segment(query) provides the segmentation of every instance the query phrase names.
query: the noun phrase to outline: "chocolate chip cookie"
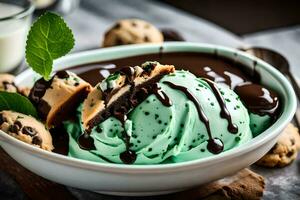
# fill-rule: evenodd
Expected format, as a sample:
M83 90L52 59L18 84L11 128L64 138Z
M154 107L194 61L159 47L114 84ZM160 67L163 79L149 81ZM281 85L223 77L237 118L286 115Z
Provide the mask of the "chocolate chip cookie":
M163 35L156 27L149 23L145 21L138 19L122 19L124 20L119 20L115 25L108 30L105 34L102 46L105 47L115 46L122 45L130 44L149 43L160 43L164 41Z
M283 131L279 137L277 142L271 150L263 157L258 161L255 163L258 165L268 167L283 167L289 164L295 160L297 156L298 151L300 148L300 137L298 131L298 130L294 125L290 124L283 130Z

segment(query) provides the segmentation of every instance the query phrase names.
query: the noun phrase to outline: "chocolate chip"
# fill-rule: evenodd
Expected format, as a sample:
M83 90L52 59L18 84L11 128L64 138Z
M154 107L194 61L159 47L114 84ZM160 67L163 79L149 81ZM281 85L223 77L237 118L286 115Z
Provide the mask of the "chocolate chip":
M23 134L25 134L30 136L34 136L38 133L37 132L34 128L28 126L24 126L22 130Z
M10 124L9 129L8 131L14 133L16 133L17 134L19 130L20 130L18 126L14 124L15 125L11 125Z
M121 38L117 37L116 36L115 43L117 45L123 45L124 43Z
M7 122L7 118L3 116L2 112L0 115L0 125L1 125L5 122Z
M64 70L60 71L59 70L56 74L57 77L61 79L69 78L69 74Z
M98 126L96 128L97 133L102 133L103 130L102 127Z
M39 145L39 147L42 143L42 138L38 136L34 136L36 137L33 137L32 142L32 144Z
M273 153L274 150L278 148L278 144L276 143L271 149L269 152L269 153Z
M38 106L37 109L38 107L39 116L40 116L42 120L46 120L47 116L51 109L51 106L47 103L49 102L47 102L42 99L39 102Z
M163 29L161 30L164 37L164 41L184 41L184 39L180 33L175 30L171 29Z
M291 139L290 140L292 145L296 144L295 143L295 139L293 138Z
M15 125L19 127L19 129L21 129L23 125L22 124L19 120L18 120L14 122L14 126Z
M29 95L29 99L37 106L44 95L47 89L51 86L53 79L53 78L49 81L47 81L42 78L35 82L35 83L31 90Z
M3 81L2 83L4 87L4 90L8 90L10 88L8 87L12 87L16 88L16 86L14 85L15 84L7 81Z
M149 42L150 40L148 36L144 36L144 40L145 42Z
M120 23L116 23L113 27L112 29L118 29L122 26L121 25Z
M287 157L292 157L294 154L295 153L294 150L292 150L288 152Z
M79 82L76 82L74 85L75 87L79 85Z
M134 22L131 23L133 27L136 27L138 25Z

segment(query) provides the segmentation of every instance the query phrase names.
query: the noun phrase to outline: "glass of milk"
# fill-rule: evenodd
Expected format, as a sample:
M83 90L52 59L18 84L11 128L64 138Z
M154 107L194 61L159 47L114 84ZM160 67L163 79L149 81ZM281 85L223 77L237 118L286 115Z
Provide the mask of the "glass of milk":
M5 72L11 71L21 64L24 59L25 50L25 46L27 34L31 24L31 20L34 9L34 7L30 0L0 0L0 73Z

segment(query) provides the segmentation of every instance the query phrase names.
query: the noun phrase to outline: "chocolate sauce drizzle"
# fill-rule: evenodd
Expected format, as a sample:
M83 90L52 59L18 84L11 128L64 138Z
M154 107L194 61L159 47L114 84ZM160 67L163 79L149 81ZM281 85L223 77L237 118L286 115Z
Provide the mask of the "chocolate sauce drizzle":
M172 102L164 91L161 90L161 88L158 83L154 83L151 88L152 88L151 93L156 95L157 99L158 98L162 104L168 107L172 106Z
M275 119L277 115L279 104L279 99L277 95L272 91L267 89L260 85L251 83L250 82L246 82L246 83L240 85L235 88L235 92L239 95L245 105L250 112L257 114L261 116L268 114L271 117Z
M77 141L79 145L80 148L84 150L94 150L97 148L94 145L94 140L86 131L85 133L81 135L78 137L78 141Z
M213 92L216 97L221 109L221 111L220 116L228 121L228 126L227 128L229 132L236 134L238 132L238 128L236 124L233 124L231 116L228 110L224 100L219 90L214 82L208 79L204 78L203 80L205 80L211 88Z
M204 112L201 105L198 100L189 90L189 89L183 86L177 85L173 83L168 81L165 81L162 83L166 84L172 88L178 90L182 91L194 104L195 105L200 119L204 124L207 130L208 136L209 138L207 148L210 152L214 154L218 154L222 152L224 147L223 142L218 138L213 138L212 135L210 127L210 123L208 118Z

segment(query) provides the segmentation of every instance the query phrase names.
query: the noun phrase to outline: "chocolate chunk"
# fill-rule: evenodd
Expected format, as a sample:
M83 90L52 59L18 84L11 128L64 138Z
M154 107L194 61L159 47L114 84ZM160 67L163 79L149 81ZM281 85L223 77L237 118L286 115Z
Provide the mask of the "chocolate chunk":
M22 127L22 123L21 122L17 120L17 121L14 122L14 125L18 126L20 130Z
M148 36L144 36L144 40L145 42L149 42L150 40Z
M293 138L291 139L290 140L292 145L295 145L295 139Z
M34 128L28 126L24 126L22 130L22 133L30 136L34 136L38 133L37 132Z
M19 126L14 124L15 125L11 125L10 124L9 129L8 131L14 133L16 133L17 134L20 129Z
M2 83L5 91L11 91L11 89L15 88L15 89L18 93L18 88L17 87L14 83L14 82L3 81Z
M1 125L5 122L7 122L7 118L4 117L2 113L0 115L0 125Z
M116 45L123 45L124 43L121 38L118 37L115 39Z
M144 72L148 73L152 71L157 65L157 62L147 62L143 64L142 65L143 70L144 68Z
M164 41L185 41L185 40L180 33L175 30L171 29L162 29L161 31L164 37Z
M96 128L97 133L102 133L103 130L102 127L98 126Z
M35 82L35 83L31 90L29 95L29 99L36 105L38 104L40 100L44 95L47 89L51 86L53 79L52 79L49 81L47 81L42 78Z
M120 23L116 23L113 27L112 29L118 29L122 26L121 25Z
M36 137L33 137L32 142L32 144L39 145L39 147L42 143L42 138L38 136L34 136Z
M60 71L59 70L56 74L57 77L61 79L69 78L69 74L64 70Z
M287 157L292 157L294 154L295 153L294 150L290 150L287 154Z
M42 120L46 120L48 114L51 109L51 106L45 101L41 99L38 105L38 109L37 107L39 113L39 117L40 116Z

